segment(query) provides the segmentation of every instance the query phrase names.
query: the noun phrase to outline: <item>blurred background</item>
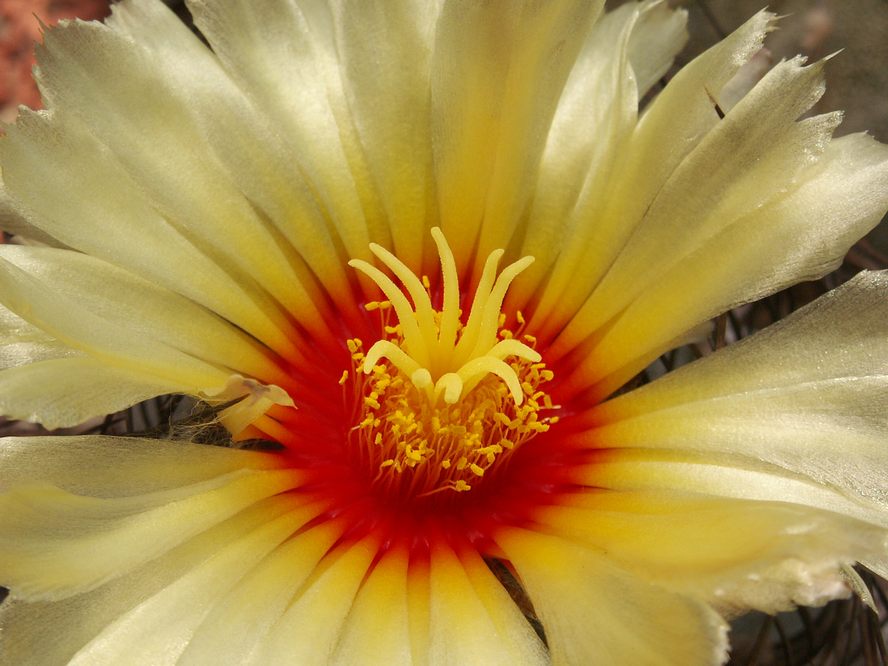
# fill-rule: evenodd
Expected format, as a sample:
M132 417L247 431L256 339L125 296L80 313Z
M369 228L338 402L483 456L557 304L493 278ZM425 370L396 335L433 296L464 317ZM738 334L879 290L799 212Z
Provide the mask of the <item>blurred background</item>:
M782 17L778 29L769 35L759 59L775 62L801 53L813 60L841 51L826 67L827 92L813 112L844 109L846 118L838 134L866 131L888 144L888 0L770 0L769 9ZM756 665L878 666L888 664L884 637L888 611L888 589L883 581L863 570L858 570L866 590L864 597L877 612L871 611L859 597L832 603L822 609L802 609L773 618L752 614L735 621L732 632L731 666ZM31 79L34 42L40 40L41 22L49 26L64 18L100 19L110 13L108 0L0 0L0 124L14 121L18 104L39 108L39 97ZM842 267L816 283L803 284L724 315L715 321L713 336L706 344L672 351L639 378L639 382L751 333L788 314L863 269L888 268L888 222L884 222L852 249ZM669 0L670 4L688 9L690 40L672 72L736 28L765 5L765 0ZM88 426L97 432L130 433L170 423L180 399L168 395ZM0 422L0 434L36 433L41 429L31 424ZM187 22L189 17L182 0L168 0L168 4ZM614 8L627 0L608 0L607 7Z

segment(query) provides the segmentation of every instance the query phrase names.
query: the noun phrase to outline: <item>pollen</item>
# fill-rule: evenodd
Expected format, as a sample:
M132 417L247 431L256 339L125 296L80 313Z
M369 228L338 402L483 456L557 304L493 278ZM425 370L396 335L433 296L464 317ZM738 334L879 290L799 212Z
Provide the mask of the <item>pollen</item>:
M467 492L483 480L486 474L529 439L547 430L556 418L545 413L558 409L542 386L554 378L533 346L537 339L522 333L526 322L520 311L514 315L516 329L507 328L509 318L500 310L509 284L534 260L527 256L496 273L503 251L497 249L487 259L464 323L455 259L440 229L431 230L440 258L442 273L441 309L434 308L431 280L417 277L406 265L380 246L371 245L371 251L402 283L404 292L384 273L365 261L354 260L349 264L375 281L387 299L366 304L367 311L380 311L381 337L364 353L364 343L357 338L345 341L352 358L351 377L356 411L349 439L361 457L374 471L373 482L391 489L400 489L413 496L425 496L444 491Z

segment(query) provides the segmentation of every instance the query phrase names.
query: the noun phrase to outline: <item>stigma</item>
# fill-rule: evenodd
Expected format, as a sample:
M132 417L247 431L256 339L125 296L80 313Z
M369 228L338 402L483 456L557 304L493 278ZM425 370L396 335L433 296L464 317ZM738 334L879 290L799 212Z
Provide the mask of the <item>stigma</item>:
M365 304L368 311L380 311L381 336L367 350L360 338L346 340L354 366L342 374L341 383L352 385L355 423L349 437L364 465L370 467L374 484L416 497L448 490L460 492L471 490L525 441L546 430L558 419L543 413L556 408L542 386L554 377L534 347L536 340L523 332L525 320L519 311L511 319L501 310L509 285L534 259L526 256L496 273L504 250L495 250L486 261L465 321L455 259L440 228L431 231L438 250L442 270L441 290L434 299L428 278L416 276L406 265L382 247L372 244L370 250L404 286L400 288L384 273L365 261L353 260L349 264L372 279L387 298ZM432 300L440 301L440 309L435 308Z
M461 297L454 255L438 227L431 230L440 258L443 282L443 303L440 311L434 309L427 286L403 263L379 245L370 244L371 251L401 281L413 304L388 276L365 261L352 259L348 264L364 273L377 284L388 300L381 303L373 303L368 307L392 307L397 317L399 341L380 339L368 350L363 362L363 373L369 374L380 359L386 359L432 400L454 405L488 375L495 375L506 385L516 404L520 405L524 398L518 375L505 359L518 358L535 363L542 359L534 349L514 338L500 339L498 335L503 301L511 282L533 262L533 257L525 257L508 266L497 277L496 270L504 250L496 250L487 258L465 325L461 322Z

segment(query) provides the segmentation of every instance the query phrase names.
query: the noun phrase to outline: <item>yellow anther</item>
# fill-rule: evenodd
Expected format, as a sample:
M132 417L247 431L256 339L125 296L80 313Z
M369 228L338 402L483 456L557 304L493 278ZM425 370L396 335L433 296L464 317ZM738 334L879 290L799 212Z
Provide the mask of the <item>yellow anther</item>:
M474 463L469 465L470 471L474 474L479 477L483 477L484 473L484 469L478 465Z
M348 380L349 376L349 372L346 370L344 370L340 378L338 384L342 385Z

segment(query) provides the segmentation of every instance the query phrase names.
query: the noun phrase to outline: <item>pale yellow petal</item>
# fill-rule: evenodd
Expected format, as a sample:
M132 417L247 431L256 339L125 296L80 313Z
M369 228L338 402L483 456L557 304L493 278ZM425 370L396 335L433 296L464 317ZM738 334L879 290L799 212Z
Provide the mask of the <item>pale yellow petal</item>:
M576 215L577 210L584 210L590 202L603 202L613 167L636 122L638 97L627 59L628 42L638 18L637 5L630 3L602 17L588 35L566 82L549 128L539 168L535 191L521 254L535 257L535 261L510 291L510 302L522 304L532 300L542 278L550 272L568 237L571 243L581 243L588 232L585 217Z
M540 298L537 315L542 323L541 334L557 332L582 305L635 232L647 209L668 180L689 154L720 120L705 92L717 93L744 62L760 47L772 16L761 12L724 40L711 48L682 69L652 103L637 126L627 147L621 151L621 161L614 167L604 203L598 196L575 213L584 220L585 233L566 245ZM592 332L584 327L581 333L588 334Z
M187 99L187 104L180 112L194 127L193 151L200 152L198 145L218 159L221 167L256 212L259 220L268 220L272 228L267 229L249 214L246 219L252 226L240 223L232 231L242 237L235 243L232 233L222 234L220 241L240 253L241 244L246 237L249 248L270 233L275 247L255 249L260 253L260 264L246 264L247 273L253 274L258 266L270 277L267 288L276 283L269 267L281 274L283 258L292 263L298 280L289 283L284 290L274 289L273 293L308 330L319 332L316 309L324 310L326 304L309 272L322 277L323 289L341 299L347 295L344 256L339 255L323 213L303 175L292 167L299 154L262 109L227 74L214 54L159 0L139 2L126 1L112 5L112 14L106 22L114 30L133 40L132 48L144 48L146 57L165 73L158 94ZM216 215L207 215L206 219L216 231L219 219ZM270 266L260 266L276 255L279 261ZM244 255L243 262L249 262L252 257Z
M17 597L33 600L60 599L95 588L166 552L186 540L263 499L298 485L299 475L292 470L270 471L241 470L188 486L127 497L103 498L73 495L48 484L39 482L14 486L0 497L0 564L5 582Z
M230 75L270 118L286 145L296 168L304 175L341 242L348 257L370 258L367 247L370 240L387 243L388 232L382 221L382 212L353 123L343 89L342 73L336 48L332 9L324 4L308 2L279 2L268 0L235 0L231 2L212 2L192 0L189 5L197 24Z
M136 47L130 39L98 23L73 23L47 32L43 47L38 48L39 81L50 108L69 117L76 117L106 149L106 158L136 184L155 210L246 290L255 291L254 300L274 299L289 309L305 304L304 299L293 299L293 295L300 294L300 281L279 241L210 151L200 122L191 119L201 109L193 105L194 79L202 81L203 93L220 92L215 104L223 104L233 84L223 77L212 55L183 25L169 29L167 39L191 40L190 48L183 48L179 57L200 65L200 76L194 75L187 88L161 73L166 70L147 50ZM164 10L172 22L176 18Z
M637 574L677 592L698 596L725 612L743 611L753 608L771 613L789 609L797 604L814 605L848 593L841 567L867 553L876 554L885 546L885 532L826 513L784 503L739 501L666 491L593 492L575 496L568 505L543 509L535 517L560 536L580 540L590 546L607 551L609 558Z
M0 368L8 368L44 360L69 357L83 354L65 345L4 307L0 306Z
M269 631L285 612L303 584L315 570L329 549L343 533L343 523L323 523L318 526L294 536L266 557L216 603L192 636L177 663L183 666L190 664L197 666L210 663L246 664L261 651ZM316 508L313 513L320 513Z
M314 506L291 509L225 547L217 549L207 560L167 587L118 618L78 652L70 662L71 666L87 666L98 663L124 663L134 666L156 666L176 664L196 628L226 593L249 571L307 521L317 515Z
M579 664L687 665L722 664L726 656L726 627L723 621L704 603L668 591L615 566L604 553L560 538L522 530L503 530L496 538L526 589L545 630L553 664L557 666Z
M324 558L317 569L298 592L293 601L271 630L250 663L259 666L266 664L299 664L323 666L329 663L341 634L342 628L362 581L367 574L379 545L376 539L369 537L361 541L344 544Z
M35 276L7 261L0 261L0 299L7 307L67 345L90 353L92 357L103 360L111 367L147 375L167 382L196 387L212 387L223 383L228 373L220 369L162 343L130 335L93 312L84 310L76 295L55 290Z
M710 454L728 454L761 461L841 491L865 503L888 507L884 480L888 471L884 450L888 427L885 415L888 408L888 341L883 328L888 314L888 274L865 273L764 331L598 408L595 417L603 422L592 437L610 447L637 447L692 450Z
M390 231L394 254L415 272L422 273L424 245L427 271L436 270L434 247L428 247L428 229L436 223L437 207L432 169L432 129L430 125L429 66L439 2L377 3L352 0L337 6L333 17L338 25L336 45L341 62L344 90L368 164L371 176L378 190Z
M613 318L672 270L683 270L701 280L700 272L686 266L685 258L695 252L708 252L717 267L722 256L710 241L723 229L746 227L747 244L767 249L775 244L762 230L752 233L748 226L759 219L758 212L765 204L779 201L811 177L810 169L824 149L839 117L827 115L798 123L794 122L823 94L822 63L802 68L799 61L787 61L774 68L734 109L708 133L672 173L644 211L644 216L595 290L560 336L559 346L570 347ZM846 244L836 242L836 252L847 250ZM688 329L700 320L683 323ZM681 331L670 331L670 340Z
M343 628L341 637L330 663L342 666L351 666L362 663L410 666L413 662L411 654L410 629L407 598L408 581L407 576L408 554L400 549L388 551L376 565L359 591Z
M202 252L160 213L141 189L103 145L73 119L62 114L44 112L21 112L0 147L6 185L14 195L28 206L32 223L71 247L108 261L191 299L228 319L275 349L285 353L292 346L286 335L288 326L283 316L250 278L226 274L215 260ZM40 173L41 178L31 178L31 173Z
M256 377L273 376L277 371L268 354L251 338L229 323L191 301L101 260L79 253L57 249L4 246L0 250L0 258L26 272L54 293L78 304L85 311L102 320L106 328L117 330L130 344L145 341L172 348L216 366ZM147 354L161 356L162 351L148 349Z
M547 664L547 656L542 644L507 593L477 555L464 555L465 561L461 561L449 547L441 542L431 551L430 594L431 626L429 660L431 664L459 665L473 662L487 664Z
M150 494L196 484L244 469L258 470L277 469L284 465L280 457L275 455L188 443L138 438L102 436L61 436L53 437L0 438L0 466L5 470L0 480L0 490L4 491L16 485L41 481L78 495L108 498Z
M185 542L157 559L147 562L133 571L88 592L56 601L26 602L13 598L0 608L0 664L14 666L25 663L58 664L68 663L72 656L119 618L158 595L210 561L218 553L233 547L247 535L256 534L266 525L299 508L299 501L287 496L278 496L260 502ZM156 650L160 647L149 640L144 644L129 646L134 650L141 648ZM211 588L198 593L198 597L214 594ZM237 578L246 571L244 567L231 573ZM47 631L52 631L52 640L47 640Z
M731 307L759 298L802 280L814 280L836 267L849 247L879 221L888 203L888 149L862 133L831 141L820 163L811 168L800 187L755 211L723 231L671 269L629 306L592 352L580 372L594 368L593 374L608 375L598 393L605 394L642 369L648 362L671 347L672 337L689 324L706 320Z
M446 2L438 22L431 67L432 132L435 138L434 158L441 226L463 270L467 261L475 252L478 271L490 252L508 243L528 200L545 140L562 89L588 33L603 3L596 1L578 3L568 0L545 2L480 3L465 1Z
M0 371L0 413L8 418L39 423L49 429L79 425L92 418L116 412L156 396L182 392L193 392L194 387L173 382L161 377L112 366L95 359L79 356L51 359Z
M669 3L659 0L651 0L640 3L641 13L633 30L629 45L629 59L635 76L640 98L644 96L656 82L666 75L674 60L688 40L687 21L687 10L671 8Z

